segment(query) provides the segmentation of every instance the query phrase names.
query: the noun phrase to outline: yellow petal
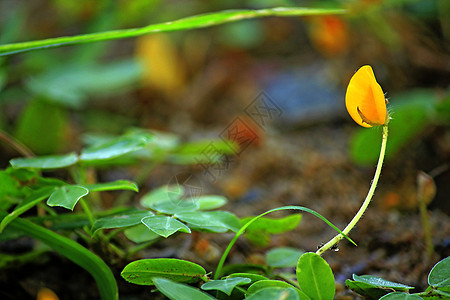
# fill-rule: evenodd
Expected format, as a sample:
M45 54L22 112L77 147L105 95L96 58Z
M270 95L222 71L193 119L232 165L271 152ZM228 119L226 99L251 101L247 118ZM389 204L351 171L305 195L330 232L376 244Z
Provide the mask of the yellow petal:
M346 94L346 106L349 113L355 122L364 127L369 127L386 124L388 119L386 107L386 101L382 89L376 80L371 66L367 65L362 67L354 74L349 83Z

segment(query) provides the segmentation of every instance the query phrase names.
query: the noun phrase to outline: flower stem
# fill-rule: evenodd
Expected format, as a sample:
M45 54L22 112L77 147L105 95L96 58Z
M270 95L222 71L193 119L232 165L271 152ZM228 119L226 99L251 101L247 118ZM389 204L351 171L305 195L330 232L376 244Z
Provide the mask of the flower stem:
M385 154L386 147L388 134L388 126L384 124L382 135L382 141L380 153L374 177L368 193L361 207L357 213L346 227L342 232L346 235L350 232L360 219L366 210L371 201L379 179L384 158ZM338 234L328 242L316 251L316 254L321 255L327 250L338 244L337 243L344 237L342 234Z

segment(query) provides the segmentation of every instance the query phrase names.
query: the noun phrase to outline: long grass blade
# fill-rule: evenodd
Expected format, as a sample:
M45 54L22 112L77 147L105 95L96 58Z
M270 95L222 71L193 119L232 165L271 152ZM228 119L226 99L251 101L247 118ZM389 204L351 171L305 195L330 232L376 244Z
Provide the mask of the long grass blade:
M112 272L105 262L97 256L71 239L62 236L56 233L22 218L16 218L8 225L22 231L27 235L40 241L46 244L53 249L89 272L94 278L98 286L101 297L104 300L118 300L118 288ZM5 217L6 213L0 211L0 217Z
M154 24L139 28L126 29L84 34L73 36L61 37L32 41L15 43L0 45L0 56L9 55L22 52L48 48L53 48L71 45L118 39L141 36L152 33L196 29L214 26L246 19L250 19L273 16L284 17L320 15L341 14L345 13L345 9L304 8L306 7L280 7L276 8L272 8L256 10L228 10L192 16L169 22Z

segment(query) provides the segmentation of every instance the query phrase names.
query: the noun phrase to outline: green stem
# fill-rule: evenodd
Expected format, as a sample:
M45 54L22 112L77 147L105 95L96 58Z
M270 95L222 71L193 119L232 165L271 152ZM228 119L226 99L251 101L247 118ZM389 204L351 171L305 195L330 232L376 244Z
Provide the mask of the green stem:
M85 200L86 199L81 198L79 201L83 209L83 210L86 214L86 216L87 216L91 226L91 228L95 221L95 217L89 205Z
M379 179L384 158L385 154L386 147L388 134L388 126L384 124L383 128L381 149L374 177L368 193L361 207L357 213L346 227L342 232L346 235L350 232L360 219L366 210L371 201ZM344 237L342 234L338 234L323 246L315 252L316 254L321 255L327 250L338 244L337 243Z
M124 227L120 228L113 230L107 234L104 235L104 242L108 242L116 235L128 229L128 227Z
M51 216L56 216L59 215L52 210L54 209L51 209L48 205L40 203L38 203L37 206L42 209L42 210L46 212Z
M109 243L108 245L110 248L111 249L121 258L125 257L125 251L121 249L112 243Z
M87 180L85 179L87 178L86 173L85 167L80 165L76 165L71 168L70 167L70 172L75 183L83 186L86 185ZM95 221L95 217L90 206L85 200L84 198L80 198L79 202L89 221L91 226L91 228Z
M348 236L341 231L334 225L321 215L318 213L308 208L299 206L284 206L286 207L281 207L269 210L253 218L243 225L235 235L228 245L223 254L219 262L214 275L214 280L216 280L221 276L223 266L228 255L231 249L238 239L253 222L266 215L273 212L285 210L298 210L310 213L317 217L326 223L340 234L344 234L344 237L348 239L351 242L356 245Z

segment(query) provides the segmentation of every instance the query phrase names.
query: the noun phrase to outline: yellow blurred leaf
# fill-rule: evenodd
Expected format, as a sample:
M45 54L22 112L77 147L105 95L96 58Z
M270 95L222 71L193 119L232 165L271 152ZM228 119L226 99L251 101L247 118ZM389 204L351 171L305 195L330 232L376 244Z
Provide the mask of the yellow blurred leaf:
M138 39L136 47L136 56L141 62L145 68L143 78L145 86L152 88L162 93L170 98L178 94L184 86L185 82L185 69L180 58L175 43L165 34L157 34L144 36Z

